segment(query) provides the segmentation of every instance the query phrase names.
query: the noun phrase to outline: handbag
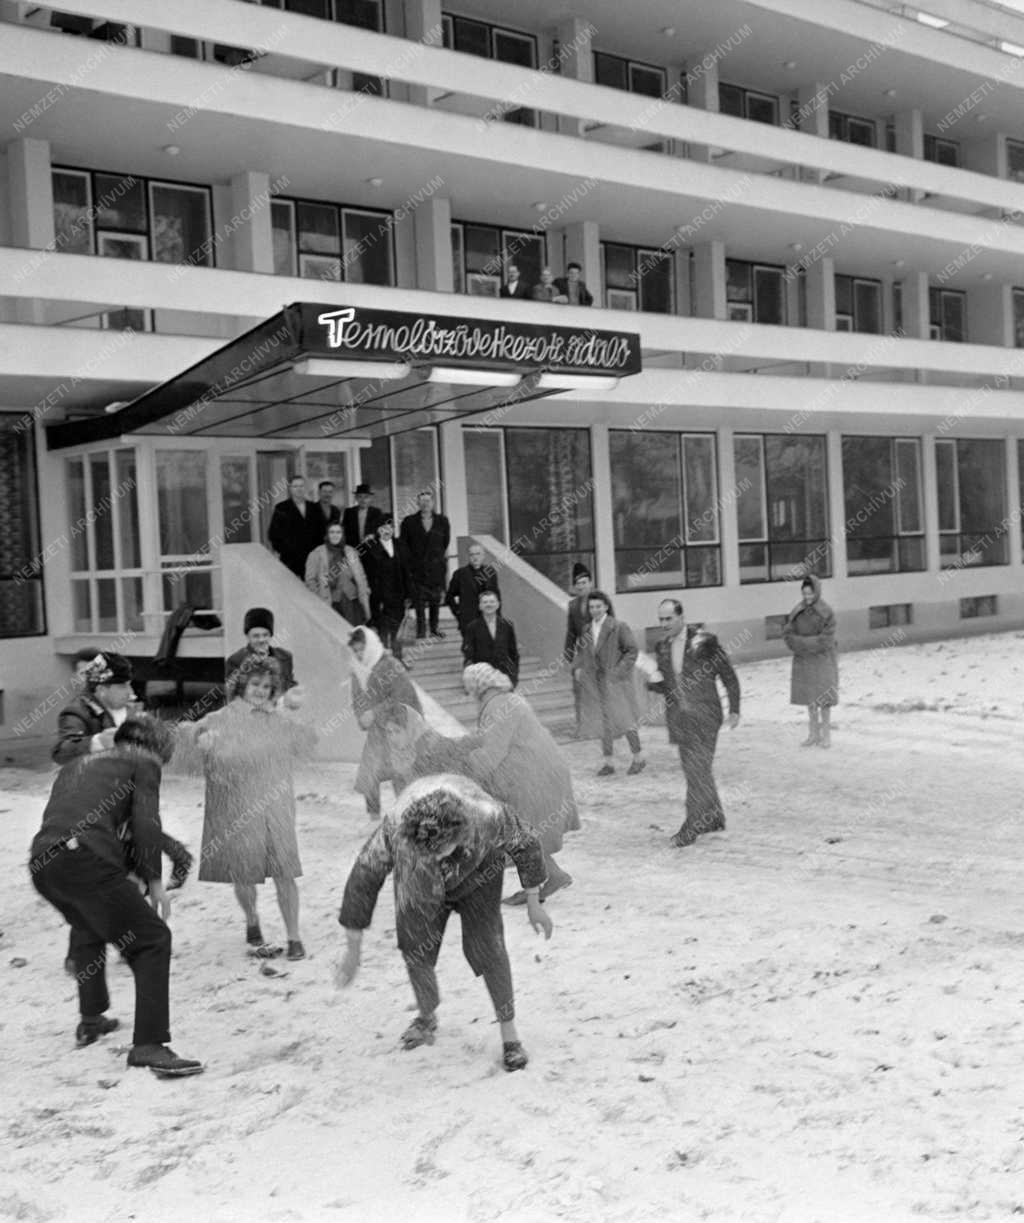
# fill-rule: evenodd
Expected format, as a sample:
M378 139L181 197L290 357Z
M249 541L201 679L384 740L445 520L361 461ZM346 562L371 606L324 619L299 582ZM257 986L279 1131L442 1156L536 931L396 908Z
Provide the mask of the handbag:
M411 644L416 642L416 619L414 609L410 608L405 611L403 619L396 634L396 640L402 644Z

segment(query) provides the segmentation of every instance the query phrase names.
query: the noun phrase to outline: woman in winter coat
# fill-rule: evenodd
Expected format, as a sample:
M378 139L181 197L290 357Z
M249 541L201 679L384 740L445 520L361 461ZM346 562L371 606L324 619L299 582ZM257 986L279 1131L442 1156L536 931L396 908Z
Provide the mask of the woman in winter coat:
M830 709L838 700L838 672L834 611L821 597L821 584L817 577L808 574L801 583L801 601L788 616L783 629L783 639L793 655L790 704L807 706L809 721L808 737L801 746L830 748Z
M578 679L581 687L581 735L590 739L600 733L604 762L597 775L602 777L614 774L613 753L614 739L625 735L632 754L632 761L627 771L631 775L640 773L645 767L638 731L638 706L632 673L639 653L632 634L626 624L615 619L610 599L602 591L592 590L587 598L591 620L578 640L573 677Z
M307 587L322 600L331 604L334 609L354 627L370 620L370 595L368 581L357 549L344 544L341 523L333 523L327 527L325 542L312 550L306 560L305 579Z
M473 739L478 746L468 755L469 775L506 806L536 834L542 846L547 877L539 895L542 900L572 883L572 879L556 862L553 855L562 849L564 831L577 831L580 826L570 770L550 733L541 723L525 697L511 690L509 677L487 664L468 665L463 674L464 687L479 702L478 735ZM526 901L525 893L518 892L504 903L521 905Z
M269 659L255 662L228 680L229 705L193 724L183 723L182 730L200 759L206 782L204 821L199 880L232 884L246 918L246 940L254 957L268 958L281 954L281 949L265 943L258 918L256 887L269 876L274 880L280 910L286 928L289 960L299 960L306 956L299 932L299 895L296 880L302 873L297 844L293 773L294 758L312 754L318 733L311 727L297 722L275 704L283 682L278 664ZM292 710L301 700L294 689L283 696L283 704Z
M364 795L368 814L373 820L380 817L380 783L385 780L395 782L396 772L391 760L384 722L387 712L396 705L407 705L418 713L422 712L418 695L402 664L386 651L379 637L372 629L361 627L352 633L348 641L351 657L353 709L360 726L367 734L355 782L355 791Z

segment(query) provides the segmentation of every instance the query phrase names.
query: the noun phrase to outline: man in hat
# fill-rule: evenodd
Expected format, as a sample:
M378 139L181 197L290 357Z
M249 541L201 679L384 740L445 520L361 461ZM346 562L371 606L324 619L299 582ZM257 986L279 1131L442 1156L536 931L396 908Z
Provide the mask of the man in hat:
M572 569L572 588L573 596L568 605L567 628L563 652L563 656L572 676L575 712L575 736L579 738L581 726L581 690L577 675L578 667L576 661L577 652L582 638L590 624L589 595L593 585L592 576L588 568L577 561Z
M491 591L500 596L496 570L490 565L484 563L485 552L482 545L474 543L468 548L468 563L456 569L449 584L446 599L447 604L457 618L461 635L464 640L469 626L479 616L479 598L486 591Z
M293 474L288 480L289 498L275 505L268 530L268 541L282 562L304 582L305 564L308 554L319 541L314 541L315 525L314 513L321 513L316 505L307 501L305 477Z
M369 483L360 483L355 490L356 505L348 508L344 512L341 519L345 544L355 548L360 552L360 559L364 558L366 550L366 541L371 538L376 538L376 532L384 517L383 511L372 504L374 494Z
M281 692L297 687L294 671L293 655L279 646L271 646L271 639L274 633L274 615L268 608L254 607L245 612L243 631L248 644L228 657L225 667L225 680L227 685L238 670L246 670L258 661L262 662L271 659L277 664L281 674Z
M342 511L333 502L335 486L331 480L323 480L317 485L318 500L308 508L308 516L310 523L310 535L313 547L318 547L325 542L327 529L331 525L340 521Z

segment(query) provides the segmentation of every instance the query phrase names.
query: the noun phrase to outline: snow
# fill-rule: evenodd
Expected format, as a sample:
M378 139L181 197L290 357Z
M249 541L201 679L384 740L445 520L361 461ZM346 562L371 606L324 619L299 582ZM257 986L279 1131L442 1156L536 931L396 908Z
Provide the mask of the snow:
M8 768L3 781L3 1057L0 1217L38 1222L146 1220L399 1222L734 1220L738 1223L888 1223L893 1220L1006 1219L1024 1212L1024 1111L1019 1094L1024 988L1024 889L1020 888L1024 634L1005 634L843 655L832 751L802 750L803 712L789 706L787 661L743 665L743 722L720 737L717 770L730 828L682 851L667 845L681 818L682 773L660 727L643 731L648 771L627 779L621 742L615 778L596 780L597 744L569 746L583 824L559 857L576 884L550 901L555 937L539 941L521 909L505 911L522 1038L533 1059L525 1073L504 1074L486 991L463 961L454 919L440 957L441 1025L436 1045L403 1054L397 1044L412 998L393 939L393 899L384 891L354 986L336 991L331 967L344 942L335 917L348 867L369 830L349 765L310 764L297 772L304 938L311 957L268 978L243 953L243 920L229 887L191 882L175 901L171 1015L176 1050L206 1060L205 1076L170 1082L124 1066L131 1022L132 982L124 965L110 967L111 995L125 1029L82 1051L73 1049L76 999L61 966L67 933L29 885L25 862L52 774ZM164 792L164 824L196 849L202 824L201 781L168 776ZM283 938L271 885L260 890L264 932Z

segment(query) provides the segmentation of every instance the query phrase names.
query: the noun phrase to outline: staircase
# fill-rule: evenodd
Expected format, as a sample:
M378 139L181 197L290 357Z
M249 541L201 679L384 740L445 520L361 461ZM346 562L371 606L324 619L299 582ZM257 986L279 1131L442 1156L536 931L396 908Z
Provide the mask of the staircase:
M468 730L476 730L477 701L466 694L462 685L462 668L461 639L456 619L443 609L438 628L446 635L441 640L429 638L404 646L403 659L412 665L411 678ZM574 705L570 678L567 669L561 668L549 676L550 664L540 658L523 653L521 645L520 671L518 689L528 701L542 723L557 740L563 742L572 740L575 728Z

